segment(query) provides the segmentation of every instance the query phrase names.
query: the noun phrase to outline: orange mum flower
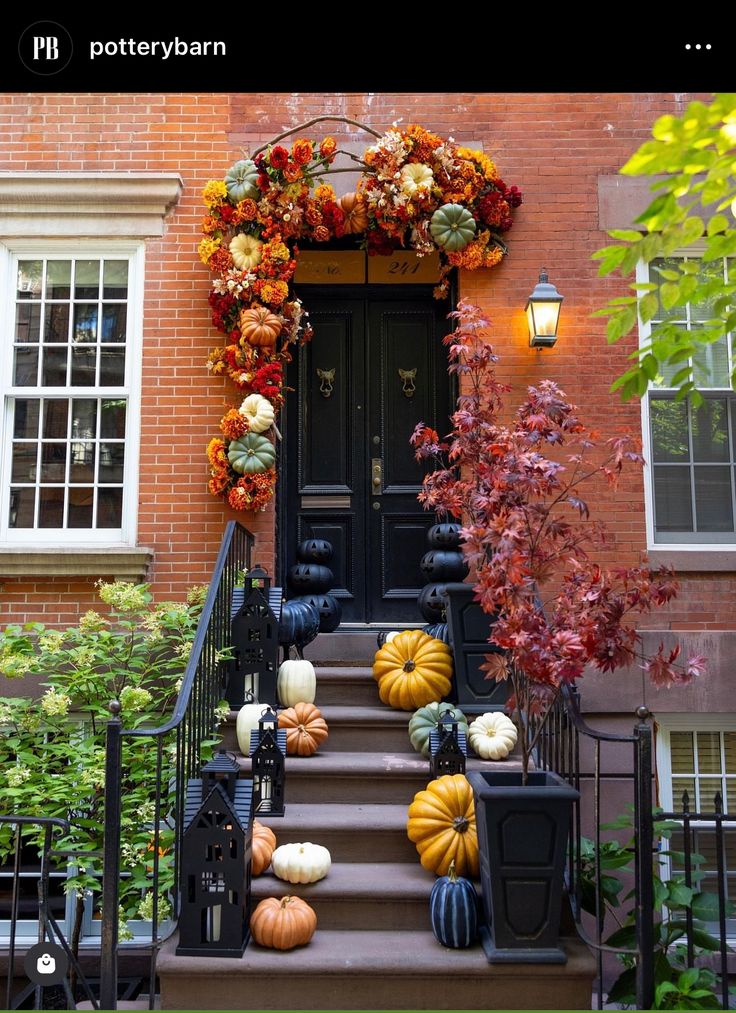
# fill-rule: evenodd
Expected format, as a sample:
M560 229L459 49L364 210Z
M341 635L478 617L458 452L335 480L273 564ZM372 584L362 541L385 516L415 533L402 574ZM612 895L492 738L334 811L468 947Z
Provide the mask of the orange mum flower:
M292 147L292 156L295 162L299 167L307 164L312 160L313 154L312 142L307 139L302 138L296 140Z
M284 179L289 183L294 183L301 177L302 173L301 167L293 162L289 162L283 170Z
M337 148L337 144L334 138L330 137L326 137L320 144L320 155L328 162L333 162Z
M282 281L266 281L262 286L260 290L260 297L262 301L272 306L279 306L288 297L288 285Z
M247 417L243 415L236 409L230 409L223 418L220 423L220 428L224 436L230 441L237 440L248 431L249 425Z

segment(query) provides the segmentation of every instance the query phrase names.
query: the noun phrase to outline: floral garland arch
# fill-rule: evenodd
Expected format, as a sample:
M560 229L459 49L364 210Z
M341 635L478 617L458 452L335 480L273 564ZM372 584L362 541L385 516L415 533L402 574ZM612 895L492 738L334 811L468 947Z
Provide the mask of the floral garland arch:
M383 135L347 117L323 116L285 132L249 156L235 163L221 180L210 180L202 193L207 208L198 254L215 276L209 298L214 326L227 336L227 345L211 350L207 366L214 375L226 374L246 399L226 413L220 424L222 437L211 440L207 452L211 473L208 490L237 510L262 511L275 493L276 455L270 433L280 437L274 421L286 394L284 367L291 359L291 350L312 337L307 313L291 287L299 256L298 240L324 242L347 235L358 234L368 255L388 255L400 248L413 249L419 257L439 251L441 277L434 296L442 299L448 292L449 274L454 267L472 270L494 267L508 251L502 237L512 226L514 210L523 202L519 188L505 185L488 155L445 140L416 124L400 130L396 123ZM360 158L339 150L332 136L319 142L300 136L288 147L277 142L327 119L356 125L376 138ZM349 156L363 171L355 192L338 197L323 177L330 172L356 171L331 167L338 152Z

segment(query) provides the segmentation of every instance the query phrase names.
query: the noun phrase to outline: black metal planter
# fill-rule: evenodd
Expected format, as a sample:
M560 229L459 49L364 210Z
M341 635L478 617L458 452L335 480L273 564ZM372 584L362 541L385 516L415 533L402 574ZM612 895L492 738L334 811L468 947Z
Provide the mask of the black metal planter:
M448 583L445 588L446 612L454 664L453 682L450 699L467 715L477 715L492 711L504 711L509 692L509 681L499 683L487 678L481 668L486 655L497 650L488 643L491 626L491 618L474 599L474 585L466 583Z
M554 773L530 772L527 785L522 785L520 772L489 773L474 771L467 774L474 791L480 855L480 868L484 907L487 925L481 929L481 941L489 963L566 963L567 957L559 942L559 929L567 844L573 804L580 794Z

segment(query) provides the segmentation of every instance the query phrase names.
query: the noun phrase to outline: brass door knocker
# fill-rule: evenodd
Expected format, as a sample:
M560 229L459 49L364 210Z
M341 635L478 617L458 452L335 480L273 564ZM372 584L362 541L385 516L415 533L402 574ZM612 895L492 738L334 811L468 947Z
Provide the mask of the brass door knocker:
M336 367L328 370L316 368L317 375L321 382L319 390L323 397L328 398L332 395L334 387L333 382L335 377Z
M414 382L417 372L417 367L415 367L409 371L398 367L398 371L401 381L402 379L402 391L407 398L412 398L417 390Z

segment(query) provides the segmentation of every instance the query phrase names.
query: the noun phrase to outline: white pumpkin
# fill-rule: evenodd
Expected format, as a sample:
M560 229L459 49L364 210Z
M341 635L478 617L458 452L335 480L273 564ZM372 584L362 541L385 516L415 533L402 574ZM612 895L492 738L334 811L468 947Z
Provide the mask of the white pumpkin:
M400 179L400 188L402 192L411 198L420 196L427 193L431 187L433 182L433 173L430 167L421 163L410 163L401 168Z
M244 704L239 710L236 721L236 734L240 750L246 757L250 752L250 736L252 730L257 729L259 720L262 714L269 709L268 705L263 703Z
M470 724L468 732L468 740L471 747L477 755L483 759L500 760L505 759L511 752L516 744L518 736L516 726L507 716L499 712L489 712L477 718Z
M331 856L329 850L322 846L306 842L304 843L293 843L280 846L272 853L272 869L276 876L291 883L299 883L303 884L315 882L325 877L331 866Z
M260 434L270 428L273 424L275 416L274 409L270 401L258 393L253 393L244 399L238 411L247 418L249 423L249 431Z
M237 234L228 245L235 266L241 270L248 271L255 270L262 258L262 242L254 236L246 234Z
M287 660L281 664L277 677L277 692L281 704L286 707L292 707L301 702L306 703L313 703L316 695L316 675L313 665L308 660Z
M395 630L388 633L385 638L385 643L391 643L395 637L396 637L403 631Z

